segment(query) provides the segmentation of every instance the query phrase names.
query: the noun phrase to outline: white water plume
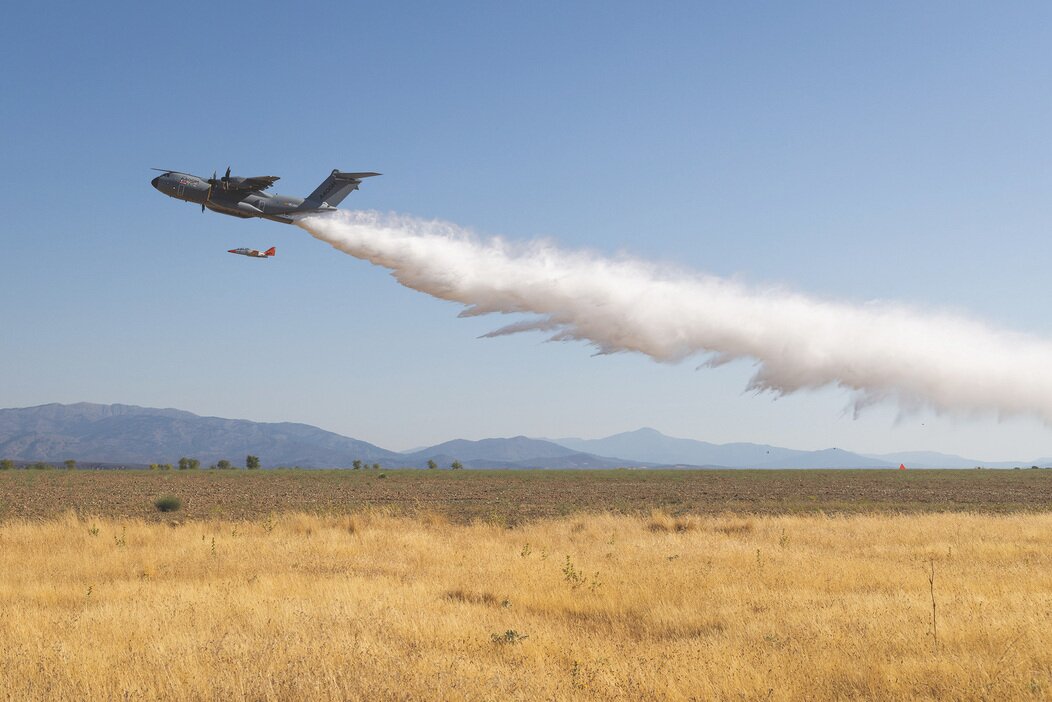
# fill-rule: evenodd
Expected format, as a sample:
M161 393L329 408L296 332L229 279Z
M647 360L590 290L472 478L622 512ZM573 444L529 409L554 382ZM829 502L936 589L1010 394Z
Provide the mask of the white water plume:
M1035 415L1052 425L1052 342L947 314L925 314L896 303L849 304L823 300L776 288L753 288L718 277L683 272L625 257L607 258L590 253L562 250L545 239L519 245L499 238L480 238L453 224L369 211L344 211L302 219L298 224L314 236L351 255L391 270L394 277L407 287L467 306L460 316L522 312L533 317L496 329L488 337L539 329L555 340L584 340L594 345L600 353L635 351L662 362L677 362L692 356L702 357L706 367L751 358L758 368L748 388L780 394L832 385L852 390L855 412L878 401L893 400L906 410L925 406L955 414Z

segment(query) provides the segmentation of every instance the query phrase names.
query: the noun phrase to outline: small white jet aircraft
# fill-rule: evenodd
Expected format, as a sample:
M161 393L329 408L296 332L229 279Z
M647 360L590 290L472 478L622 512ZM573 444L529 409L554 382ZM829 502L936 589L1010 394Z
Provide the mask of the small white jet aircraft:
M272 247L262 252L258 250L249 248L239 248L228 250L229 253L258 258L264 258L264 259L275 256L276 252L276 247Z

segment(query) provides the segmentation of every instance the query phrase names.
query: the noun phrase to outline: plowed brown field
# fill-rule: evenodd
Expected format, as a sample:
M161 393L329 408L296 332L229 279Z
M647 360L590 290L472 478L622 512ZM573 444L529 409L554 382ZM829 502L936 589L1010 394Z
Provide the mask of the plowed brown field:
M658 508L673 513L711 514L725 512L780 514L819 512L842 514L875 512L898 513L957 511L996 513L1052 510L1052 470L810 471L655 471L633 470L599 471L321 471L299 470L265 471L68 471L0 470L0 520L49 518L71 511L83 515L168 521L172 519L253 519L276 513L344 514L380 506L395 514L438 513L463 524L476 520L514 525L535 519L584 512L645 513ZM154 498L169 493L184 501L178 513L159 513L153 505Z

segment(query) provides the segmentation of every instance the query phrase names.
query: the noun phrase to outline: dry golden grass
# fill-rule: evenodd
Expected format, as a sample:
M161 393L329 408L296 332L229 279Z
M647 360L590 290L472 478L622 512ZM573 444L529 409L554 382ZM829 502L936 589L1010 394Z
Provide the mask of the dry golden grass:
M489 524L454 525L433 514L412 519L367 513L330 518L292 514L251 522L191 522L171 525L77 518L0 524L0 699L80 699L279 700L292 699L836 699L1040 699L1052 696L1052 514L987 515L698 517L592 515L541 521L510 530ZM937 633L934 637L929 580L933 563Z

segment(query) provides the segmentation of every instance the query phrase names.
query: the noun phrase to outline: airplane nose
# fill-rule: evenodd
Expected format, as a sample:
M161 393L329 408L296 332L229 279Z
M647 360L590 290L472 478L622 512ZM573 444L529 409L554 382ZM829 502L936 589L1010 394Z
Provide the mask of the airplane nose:
M151 184L154 188L159 190L161 189L160 182L160 181L163 176L159 176L151 180Z

